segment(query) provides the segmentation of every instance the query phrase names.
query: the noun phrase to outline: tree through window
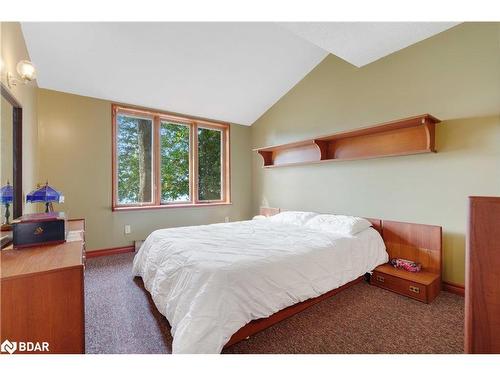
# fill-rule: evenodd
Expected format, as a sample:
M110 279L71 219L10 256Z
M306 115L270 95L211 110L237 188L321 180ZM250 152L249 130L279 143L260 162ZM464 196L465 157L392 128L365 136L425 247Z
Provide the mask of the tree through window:
M221 188L221 182L222 162L221 158L222 140L221 131L214 129L198 128L198 200L203 201L220 200L222 191Z
M113 182L113 209L140 208L162 206L184 206L210 204L226 204L230 202L229 177L229 125L153 112L113 106Z
M161 156L161 202L187 202L191 201L190 194L190 134L190 129L189 125L179 124L162 121L160 131L161 142L160 146Z
M118 178L118 202L121 204L144 203L152 202L152 134L152 120L148 119L119 115L117 118L117 130Z

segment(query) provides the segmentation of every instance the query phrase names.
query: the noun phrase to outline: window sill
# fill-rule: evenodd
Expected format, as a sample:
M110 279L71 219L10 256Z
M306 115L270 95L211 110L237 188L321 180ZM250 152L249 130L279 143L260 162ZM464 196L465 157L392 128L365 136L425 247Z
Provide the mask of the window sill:
M232 205L232 202L213 202L211 203L198 203L194 204L192 203L172 204L168 204L156 206L120 206L112 207L112 211L127 211L148 210L168 209L177 208L187 208L191 207L192 208L209 207L229 205Z

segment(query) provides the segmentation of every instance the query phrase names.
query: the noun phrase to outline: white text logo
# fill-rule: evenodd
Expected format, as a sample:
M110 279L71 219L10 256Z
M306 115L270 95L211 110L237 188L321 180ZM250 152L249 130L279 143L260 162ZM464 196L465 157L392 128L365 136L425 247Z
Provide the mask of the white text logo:
M5 340L0 347L1 352L8 352L10 355L17 351L20 352L49 352L49 342L12 342L8 340Z

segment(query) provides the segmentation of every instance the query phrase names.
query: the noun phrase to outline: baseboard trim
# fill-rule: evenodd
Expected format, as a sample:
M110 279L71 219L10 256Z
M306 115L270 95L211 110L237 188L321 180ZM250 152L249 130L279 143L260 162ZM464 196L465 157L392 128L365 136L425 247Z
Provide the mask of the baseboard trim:
M119 247L102 249L89 251L86 252L86 258L91 258L119 254L123 253L134 252L136 247L132 246L126 246L124 247Z
M465 287L462 285L457 284L449 282L443 282L442 285L442 290L452 293L462 296L465 296Z

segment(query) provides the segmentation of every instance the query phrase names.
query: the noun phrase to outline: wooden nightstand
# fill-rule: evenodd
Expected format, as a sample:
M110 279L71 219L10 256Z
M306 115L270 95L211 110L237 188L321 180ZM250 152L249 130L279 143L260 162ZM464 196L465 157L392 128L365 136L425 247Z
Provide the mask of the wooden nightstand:
M376 268L373 273L370 280L371 284L406 296L426 303L432 302L440 292L441 286L441 279L439 274L425 271L417 272L410 272L394 268L389 264L384 264Z
M406 296L427 303L432 302L440 292L441 286L442 235L442 230L441 226L395 222L383 220L382 232L389 259L397 258L410 260L422 264L422 271L414 273L394 268L391 264L380 265L375 269L371 278L371 284Z

